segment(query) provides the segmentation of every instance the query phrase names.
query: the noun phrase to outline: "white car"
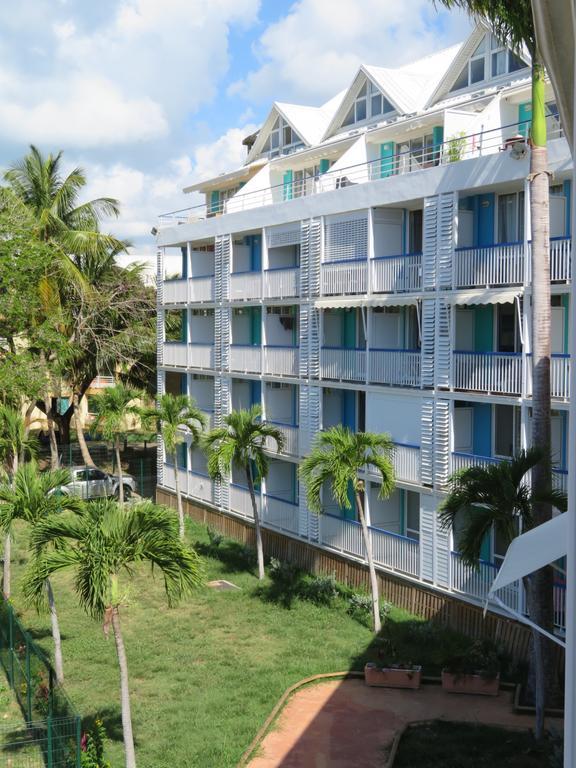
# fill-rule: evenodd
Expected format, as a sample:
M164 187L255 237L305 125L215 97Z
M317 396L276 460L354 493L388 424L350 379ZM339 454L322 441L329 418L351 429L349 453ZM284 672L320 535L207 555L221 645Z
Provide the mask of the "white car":
M70 468L71 482L59 489L61 493L73 495L85 499L105 498L110 497L119 498L119 476L111 475L98 468L85 466L75 466ZM129 499L136 491L136 481L131 475L123 474L122 480L125 500Z

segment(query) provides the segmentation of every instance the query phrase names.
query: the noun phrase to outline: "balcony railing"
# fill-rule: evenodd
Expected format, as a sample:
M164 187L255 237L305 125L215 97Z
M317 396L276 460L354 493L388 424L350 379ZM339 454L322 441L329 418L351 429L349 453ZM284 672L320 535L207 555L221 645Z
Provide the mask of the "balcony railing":
M253 509L249 491L242 486L234 484L230 484L230 509L235 512L245 517L253 519ZM258 513L261 513L261 496L259 492L256 492L256 505Z
M417 484L421 483L421 470L420 447L415 445L395 442L394 447L394 466L396 477L400 481L409 482Z
M519 395L522 390L522 355L515 353L481 352L453 351L453 385L455 389L481 392Z
M250 192L240 192L233 197L215 204L210 203L161 214L158 227L170 227L226 213L233 213L279 203L286 203L303 196L318 194L368 182L387 183L390 177L419 171L439 165L446 165L502 152L510 152L515 142L509 141L527 128L529 121L519 121L455 139L449 139L421 152L410 150L403 151L388 159L378 158L367 162L329 171L315 178L314 183L299 187L295 181L290 184L283 183ZM548 129L548 138L552 140L564 136L556 114L547 117Z
M320 362L321 378L342 381L366 381L366 349L331 347L326 346L321 348Z
M264 298L290 298L299 296L299 269L294 267L284 267L278 268L268 269L264 271Z
M209 302L214 301L214 276L200 276L198 277L193 277L189 279L189 300L191 303L202 302Z
M321 291L322 295L337 295L360 294L366 293L367 289L367 259L347 259L336 262L323 262L321 265Z
M188 279L175 279L173 280L166 280L163 284L163 304L184 304L188 303Z
M209 476L197 473L192 470L188 473L188 494L207 503L213 503L213 482Z
M297 535L299 527L299 511L298 504L279 498L269 494L264 494L263 499L264 503L262 513L263 523L268 526L277 530Z
M371 261L372 279L372 293L390 293L420 291L422 284L422 253L377 257Z
M268 375L287 376L298 376L299 370L299 351L298 347L288 347L271 345L267 345L263 347L264 355L264 373Z
M521 241L514 243L504 243L490 246L473 248L457 248L454 255L454 288L483 287L492 287L504 285L520 285L524 283L524 245Z
M556 237L551 239L550 246L550 277L552 282L568 282L571 278L571 254L572 238Z
M550 361L550 391L552 399L567 400L570 396L570 356L566 354L552 354ZM528 356L527 373L527 388L529 397L532 393L532 373L531 356Z
M298 437L299 431L297 426L284 424L266 418L266 421L276 427L282 433L284 440L284 445L281 453L286 455L299 456ZM267 440L266 449L272 452L277 452L277 446L274 440L270 438Z
M189 355L188 364L190 368L214 369L214 345L198 343L191 343L188 345L189 351Z
M472 466L478 466L483 468L500 463L503 459L499 457L490 457L463 452L453 452L451 456L451 472L453 473ZM554 489L566 492L567 488L567 470L559 467L552 467L552 484ZM526 473L524 480L526 483L530 483L530 473Z
M259 299L262 295L262 271L247 271L249 272L233 273L230 277L230 297L232 301L237 300Z
M188 345L183 342L165 342L163 345L163 364L167 366L181 367L186 368L188 365Z
M230 370L245 373L261 373L262 369L262 349L260 346L244 345L239 345L235 344L230 346Z
M421 381L420 369L421 359L421 354L419 350L380 349L371 347L368 355L369 377L370 382L402 387L420 387Z

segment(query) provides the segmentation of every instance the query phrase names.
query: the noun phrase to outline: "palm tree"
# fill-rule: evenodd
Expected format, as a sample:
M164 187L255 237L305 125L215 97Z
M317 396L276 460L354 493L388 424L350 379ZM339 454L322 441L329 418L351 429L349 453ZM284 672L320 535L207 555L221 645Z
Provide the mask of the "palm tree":
M259 580L264 579L264 558L260 523L256 500L254 483L266 478L269 468L269 462L266 452L268 440L274 441L277 453L283 449L284 437L279 429L261 420L262 408L258 405L253 405L250 409L235 411L224 417L224 426L211 430L204 440L208 459L207 464L208 472L213 479L222 480L224 476L229 476L233 466L245 473L252 505L255 528Z
M550 489L543 494L531 487L528 476L542 460L542 452L538 447L520 451L515 458L484 467L472 466L453 475L450 480L450 492L440 509L439 517L443 527L454 530L456 526L460 528L458 547L464 561L469 565L478 566L482 544L493 531L507 547L522 530L529 530L537 524L534 512L537 505L544 503L565 512L567 505L567 496L563 492ZM544 724L544 678L546 671L542 665L542 657L539 633L534 631L536 700L536 733L538 738L542 737ZM525 580L530 616L534 615L538 587L533 578Z
M120 383L105 389L97 396L98 402L98 413L90 428L92 432L101 434L105 439L113 441L119 481L118 490L119 503L124 504L124 496L123 475L120 454L120 441L121 435L128 431L128 421L130 417L140 416L142 410L133 402L142 395L136 390L127 387Z
M149 562L153 571L159 570L162 574L166 596L170 606L202 582L200 561L196 553L183 545L178 536L176 521L171 511L145 501L125 509L110 499L82 505L80 514L58 514L47 517L34 527L31 538L33 546L43 552L25 581L24 592L28 599L37 599L42 593L46 579L60 571L70 569L74 571L74 587L80 604L89 615L103 622L106 636L112 626L120 670L122 719L126 768L136 768L132 725L127 661L121 628L120 609L126 589L121 580L130 581L138 564ZM58 549L48 547L55 542L61 544Z
M33 527L46 518L60 512L78 510L80 503L78 499L70 495L59 493L59 489L70 482L69 470L61 469L40 473L36 461L32 460L19 466L12 481L0 483L0 527L6 535L10 535L15 520L21 520ZM58 683L63 683L64 679L60 630L52 586L48 578L45 583L45 597L49 608L54 646L55 671ZM41 550L33 553L34 559L42 555Z
M166 393L160 397L157 409L148 410L143 413L145 419L155 419L158 431L161 435L166 453L173 458L175 475L175 485L179 523L179 538L184 539L184 515L179 480L178 447L186 441L185 432L189 435L191 446L198 445L203 431L206 425L206 417L196 405L195 401L185 395L177 395Z
M19 410L6 405L0 405L0 454L9 477L9 482L14 482L18 470L19 464L36 453L37 447L37 440L28 434L24 419ZM4 542L3 583L3 593L9 600L11 593L11 531L10 527L3 528L5 536Z
M363 497L365 489L365 481L358 476L369 465L380 474L380 487L379 494L382 499L388 497L394 488L395 483L392 459L393 443L389 435L364 432L352 432L349 428L339 425L319 434L316 439L311 452L303 461L300 468L300 473L307 490L308 507L319 515L323 510L322 490L326 483L330 484L332 497L339 506L349 510L352 506L349 496L350 488L354 494L355 502L362 529L363 538L369 569L371 588L374 632L378 633L381 628L378 587L368 527L364 511Z

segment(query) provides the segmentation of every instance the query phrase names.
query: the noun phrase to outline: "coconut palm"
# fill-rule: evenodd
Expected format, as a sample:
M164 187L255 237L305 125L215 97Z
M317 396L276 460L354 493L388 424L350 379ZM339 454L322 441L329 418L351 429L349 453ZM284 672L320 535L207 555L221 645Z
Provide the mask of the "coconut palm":
M98 406L98 413L91 427L91 431L102 435L104 439L113 441L119 481L118 486L118 499L122 505L124 500L123 474L120 453L120 437L129 430L129 423L131 418L140 416L143 410L134 402L141 397L141 393L120 383L114 386L106 388L97 396Z
M179 523L179 538L184 539L184 515L179 480L178 447L188 440L191 447L199 444L201 436L206 425L206 417L196 405L195 401L186 395L176 395L167 392L160 397L157 409L149 409L142 414L145 420L155 419L157 432L161 435L166 454L172 457L174 465L175 477L175 485Z
M13 482L18 470L19 464L36 453L37 447L37 440L28 434L25 423L20 411L7 405L0 405L0 457L4 465L7 478L6 482ZM10 599L11 589L11 531L10 527L4 529L3 594Z
M80 605L90 616L103 621L106 636L112 626L120 671L122 720L126 768L136 767L131 715L128 670L120 618L120 609L127 590L123 580L129 581L140 564L149 563L153 572L161 572L167 599L170 606L201 583L201 567L197 553L183 545L178 536L176 521L171 511L148 502L143 502L125 509L111 499L82 505L80 514L58 514L47 517L32 529L31 544L44 553L35 562L24 585L24 592L28 599L37 599L42 595L46 579L63 570L72 570L74 574L74 586ZM59 548L49 547L55 542L59 542Z
M80 501L70 495L58 493L59 489L70 482L70 473L66 468L40 473L36 461L32 460L19 466L11 482L7 480L0 482L0 529L9 537L16 520L21 520L33 527L46 518L59 512L79 510ZM64 678L60 630L52 586L48 578L45 583L45 599L49 609L54 647L55 670L57 681L63 684ZM43 553L34 550L33 557L38 557Z
M269 461L265 451L270 450L269 441L274 441L277 453L283 449L284 438L280 430L271 424L261 421L262 408L258 405L253 405L250 409L235 411L224 417L224 426L211 430L203 441L208 457L207 464L208 472L213 479L221 480L225 477L229 476L233 467L245 473L254 517L259 580L264 579L264 558L260 522L256 501L254 484L266 478L269 468Z
M353 432L348 428L339 425L319 434L316 439L311 452L303 461L300 467L300 473L307 490L308 507L319 515L323 510L322 490L326 485L330 485L332 497L340 507L348 510L353 507L348 494L352 490L361 526L365 550L369 568L373 615L373 627L376 634L381 628L378 586L372 551L372 547L365 514L363 499L366 484L358 474L371 464L371 471L376 471L380 477L380 485L379 494L382 499L388 497L394 488L395 483L392 459L393 443L389 435L366 432Z
M484 467L472 466L457 473L451 477L449 494L440 509L439 519L444 528L459 529L458 546L463 561L477 567L483 543L493 530L507 547L520 532L534 527L537 523L534 511L537 505L543 503L565 511L567 507L566 493L550 489L543 494L531 487L528 473L532 472L542 459L542 450L535 448L520 451L515 458ZM544 674L539 632L534 632L535 651L534 668L536 691L536 734L540 739L544 726L544 691L542 678ZM535 613L534 607L538 600L538 587L533 578L526 580L529 612L531 616Z

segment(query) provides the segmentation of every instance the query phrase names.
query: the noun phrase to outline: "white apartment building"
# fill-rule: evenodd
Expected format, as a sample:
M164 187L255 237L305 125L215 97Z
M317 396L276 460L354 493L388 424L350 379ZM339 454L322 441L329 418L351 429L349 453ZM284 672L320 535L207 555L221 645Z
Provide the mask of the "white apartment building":
M379 500L377 478L366 475L366 505L378 567L476 602L483 600L505 551L497 539L486 540L480 570L465 568L458 555L458 533L441 530L436 515L452 472L464 466L499 462L529 444L531 413L531 320L529 194L526 179L529 171L530 59L517 57L479 24L464 43L395 70L362 65L348 89L318 108L275 102L257 135L250 138L245 166L185 189L205 193L206 205L161 216L158 235L158 391L187 392L217 425L230 410L261 402L265 419L279 425L287 440L281 456L271 452L270 476L260 486L258 502L264 526L356 560L364 560L361 531L354 512L339 509L327 498L324 516L310 514L296 468L318 432L338 423L360 430L389 433L394 440L397 488L388 500ZM552 370L554 478L565 488L568 420L571 160L550 89L547 95L551 202ZM180 486L188 497L233 516L251 517L251 505L243 476L218 485L209 479L203 454L184 445L180 459ZM160 454L158 486L174 490L174 467ZM511 608L524 609L520 584L499 595ZM177 253L182 264L178 275L165 275L164 261ZM556 587L556 623L563 628L563 586Z

